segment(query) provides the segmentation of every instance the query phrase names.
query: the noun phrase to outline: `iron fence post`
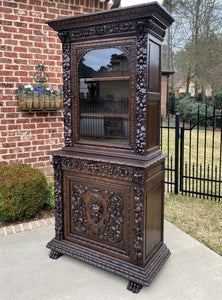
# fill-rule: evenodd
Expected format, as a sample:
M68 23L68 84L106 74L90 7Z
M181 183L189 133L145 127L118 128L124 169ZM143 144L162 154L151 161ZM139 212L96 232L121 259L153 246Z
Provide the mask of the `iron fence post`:
M179 172L179 136L180 120L180 114L178 113L176 113L176 118L175 123L176 127L175 138L175 194L178 194Z

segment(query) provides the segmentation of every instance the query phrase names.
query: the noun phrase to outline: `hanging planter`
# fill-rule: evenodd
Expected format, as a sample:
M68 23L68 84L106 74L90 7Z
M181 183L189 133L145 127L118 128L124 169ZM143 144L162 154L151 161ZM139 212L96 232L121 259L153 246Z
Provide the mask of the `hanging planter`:
M61 87L56 89L47 87L46 83L49 79L48 74L44 70L45 68L42 62L37 66L38 71L34 74L33 78L36 83L33 85L27 84L29 85L19 85L18 90L18 104L21 110L26 111L55 111L61 109L63 106L63 91Z
M42 110L46 111L57 110L61 109L63 106L63 93L62 89L58 89L48 88L47 86L43 87L44 86L39 84L34 86L30 85L25 85L24 87L20 85L18 89L18 104L21 110L30 111Z

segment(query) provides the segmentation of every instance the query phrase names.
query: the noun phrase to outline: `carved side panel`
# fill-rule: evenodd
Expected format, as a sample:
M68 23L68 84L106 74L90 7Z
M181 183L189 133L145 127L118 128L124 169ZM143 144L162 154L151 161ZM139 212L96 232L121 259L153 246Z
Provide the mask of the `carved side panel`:
M147 44L148 50L148 87L147 122L147 134L146 147L148 150L148 154L159 149L160 137L160 126L161 104L161 42L152 35L148 35L148 46Z
M55 203L55 235L56 239L61 240L63 239L63 233L64 235L63 228L63 212L62 193L62 178L61 161L60 157L53 156L54 176L54 183Z

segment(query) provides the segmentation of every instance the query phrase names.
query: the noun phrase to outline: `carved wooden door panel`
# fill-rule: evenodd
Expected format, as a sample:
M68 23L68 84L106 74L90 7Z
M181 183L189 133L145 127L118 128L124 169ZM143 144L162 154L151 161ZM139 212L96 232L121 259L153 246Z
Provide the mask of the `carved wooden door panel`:
M100 180L96 177L86 178L81 174L72 172L73 173L65 173L64 177L65 185L65 193L64 197L65 205L64 217L65 227L65 239L69 240L84 246L89 246L96 250L108 253L115 256L123 256L126 260L129 255L129 248L130 210L130 201L131 187L125 182L110 181L106 182Z

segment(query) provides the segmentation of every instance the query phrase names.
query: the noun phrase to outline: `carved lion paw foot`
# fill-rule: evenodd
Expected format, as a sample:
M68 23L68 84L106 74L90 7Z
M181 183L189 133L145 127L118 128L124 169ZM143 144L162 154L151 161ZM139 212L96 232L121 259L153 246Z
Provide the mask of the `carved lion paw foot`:
M53 259L58 259L61 255L62 257L62 254L57 252L53 250L52 249L49 255L49 257Z
M128 284L127 289L133 292L134 293L139 293L139 292L142 288L143 286L139 284L132 281L129 281Z

